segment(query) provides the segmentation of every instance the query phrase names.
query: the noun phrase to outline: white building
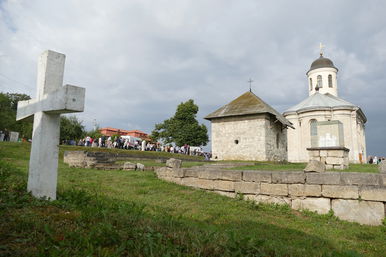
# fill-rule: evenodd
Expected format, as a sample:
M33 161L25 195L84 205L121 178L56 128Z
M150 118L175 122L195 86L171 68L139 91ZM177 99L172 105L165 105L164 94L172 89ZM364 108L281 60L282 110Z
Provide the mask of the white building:
M292 123L295 129L289 129L287 133L288 143L288 161L293 162L307 162L309 159L307 148L314 147L345 147L349 149L349 161L355 163L366 162L365 124L367 120L365 115L359 107L338 97L338 89L337 76L338 70L330 59L323 57L322 52L319 58L312 63L310 69L307 73L309 97L303 101L285 111L283 115ZM331 124L331 131L325 129L327 124Z
M245 160L268 161L280 161L287 160L287 127L292 125L284 117L261 99L251 92L247 92L230 102L204 118L211 121L212 140L212 158L216 160Z

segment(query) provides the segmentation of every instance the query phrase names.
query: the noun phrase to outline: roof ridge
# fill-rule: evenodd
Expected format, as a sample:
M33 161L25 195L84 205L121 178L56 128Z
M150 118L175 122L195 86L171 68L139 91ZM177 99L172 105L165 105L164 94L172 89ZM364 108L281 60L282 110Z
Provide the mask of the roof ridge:
M255 114L265 113L269 113L273 115L284 125L293 127L292 125L282 114L278 112L271 106L259 97L252 92L248 91L238 97L227 104L221 107L215 111L209 114L203 118L210 120L215 118L235 116L241 116Z

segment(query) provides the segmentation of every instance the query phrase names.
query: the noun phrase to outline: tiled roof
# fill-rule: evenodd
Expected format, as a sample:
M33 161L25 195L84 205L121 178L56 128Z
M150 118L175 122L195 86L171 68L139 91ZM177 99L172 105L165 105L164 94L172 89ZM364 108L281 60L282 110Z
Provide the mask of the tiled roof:
M292 124L278 112L253 93L251 92L246 92L231 102L227 104L215 111L205 117L205 119L209 120L217 118L225 117L238 116L242 116L256 114L269 113L276 117L276 119L280 121L283 125L292 127Z
M298 104L286 110L282 115L285 115L296 112L308 111L324 109L328 108L329 109L334 109L345 108L349 109L356 110L362 114L366 122L367 119L361 109L357 106L351 103L333 95L328 93L324 94L318 93L320 92L316 92Z

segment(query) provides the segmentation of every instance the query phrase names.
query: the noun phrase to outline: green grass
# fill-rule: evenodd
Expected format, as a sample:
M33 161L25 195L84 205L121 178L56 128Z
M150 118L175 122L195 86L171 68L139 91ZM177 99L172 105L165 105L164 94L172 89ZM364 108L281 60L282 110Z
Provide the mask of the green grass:
M309 212L298 212L284 206L256 204L238 199L230 199L213 193L193 189L158 180L152 172L122 171L110 171L70 168L60 160L59 167L58 200L50 202L36 199L25 193L29 150L29 144L0 143L0 256L348 256L384 256L386 251L386 226L372 227L341 221L330 215L319 215ZM61 156L64 149L60 149Z
M244 170L262 170L283 171L299 171L304 170L307 164L305 163L287 163L267 162L254 162L250 165L233 168L231 169ZM357 172L374 173L378 173L378 167L377 165L369 164L350 164L348 169L342 170L337 170L331 169L327 171L348 172Z
M165 159L172 158L176 158L194 161L203 161L205 157L199 156L193 156L181 154L177 154L165 152L149 151L127 150L123 149L119 149L113 148L113 149L93 147L74 146L64 145L60 145L61 152L68 150L70 151L74 151L105 152L109 152L125 154L131 157L136 158L142 158L157 159L161 158Z

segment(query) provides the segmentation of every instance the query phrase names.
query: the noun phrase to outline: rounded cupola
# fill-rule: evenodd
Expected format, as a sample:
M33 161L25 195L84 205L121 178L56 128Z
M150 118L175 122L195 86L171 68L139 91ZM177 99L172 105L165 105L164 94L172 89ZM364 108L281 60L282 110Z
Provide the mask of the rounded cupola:
M337 75L338 69L335 67L333 62L329 58L325 58L322 53L321 53L319 58L313 61L309 69L306 74L307 74L309 86L309 96L317 92L324 94L328 93L338 97L337 84Z
M312 63L308 72L307 73L313 70L321 68L335 68L338 72L338 70L334 65L332 61L328 58L326 58L321 54L319 58L312 62Z

